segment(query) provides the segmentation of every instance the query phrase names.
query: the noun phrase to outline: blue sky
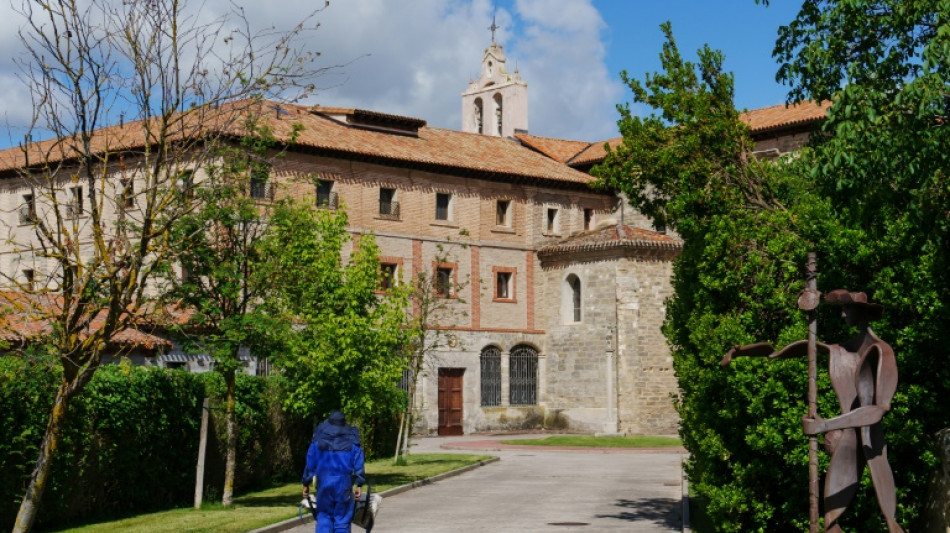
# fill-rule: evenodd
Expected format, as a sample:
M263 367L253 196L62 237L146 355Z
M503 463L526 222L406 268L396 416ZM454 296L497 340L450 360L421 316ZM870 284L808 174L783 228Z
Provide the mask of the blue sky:
M658 70L660 66L658 59L663 40L659 27L661 23L668 20L672 22L674 34L682 54L695 60L695 52L705 44L722 51L726 55L725 67L736 75L736 107L750 109L784 103L788 89L775 81L777 64L772 55L778 28L794 20L801 3L784 0L776 0L768 7L756 4L753 0L668 0L657 2L614 0L594 0L594 4L608 25L606 32L607 52L606 62L608 70L615 74L624 69L642 80L644 73Z
M538 135L592 141L618 136L616 104L629 98L629 90L620 83L619 72L624 69L638 78L659 68L658 56L664 41L658 25L670 19L682 53L690 60L705 42L726 53L726 68L736 73L736 106L749 109L783 103L787 90L774 81L777 66L771 56L778 27L792 21L801 3L776 0L768 8L750 0L489 0L334 0L319 17L321 24L312 44L327 64L344 64L348 66L316 81L323 89L307 102L335 106L354 107L421 118L436 127L460 129L461 93L478 73L481 57L491 38L488 28L494 13L501 27L496 40L504 45L511 71L516 65L529 85L529 132ZM6 2L0 2L0 91L5 96L0 101L0 148L22 140L30 106L28 94L16 76L14 60L21 52L16 33L23 21ZM315 0L283 0L276 2L236 0L246 7L251 22L259 27L292 25L299 13L312 9ZM187 4L200 7L202 17L212 17L227 8L228 0L206 0Z

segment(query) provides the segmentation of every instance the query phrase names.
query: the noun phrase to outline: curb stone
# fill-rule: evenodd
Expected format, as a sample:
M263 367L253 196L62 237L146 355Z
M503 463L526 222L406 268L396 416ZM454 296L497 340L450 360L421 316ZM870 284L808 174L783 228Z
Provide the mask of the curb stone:
M476 463L404 485L392 488L382 492L377 493L384 499L422 486L429 485L438 481L459 475L488 464L500 461L500 457L494 457ZM303 520L297 517L288 519L283 521L250 531L247 533L279 533L296 527L302 524L312 523L313 520L312 515L305 515Z

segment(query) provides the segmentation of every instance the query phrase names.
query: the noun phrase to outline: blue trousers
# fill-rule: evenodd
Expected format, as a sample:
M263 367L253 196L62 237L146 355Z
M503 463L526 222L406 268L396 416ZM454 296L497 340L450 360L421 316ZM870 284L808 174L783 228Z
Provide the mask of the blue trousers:
M350 533L354 509L354 499L350 487L346 487L346 492L331 495L337 497L328 497L327 491L322 494L318 492L317 505L317 512L316 533Z

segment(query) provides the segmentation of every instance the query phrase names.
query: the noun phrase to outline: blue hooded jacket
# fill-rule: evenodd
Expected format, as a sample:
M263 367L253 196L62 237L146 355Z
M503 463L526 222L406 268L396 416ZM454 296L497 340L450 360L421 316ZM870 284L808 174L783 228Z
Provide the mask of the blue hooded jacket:
M315 429L307 457L307 463L302 478L302 484L308 485L315 474L317 478L318 488L317 494L318 510L321 506L321 501L348 501L352 499L352 483L362 486L365 482L364 456L360 443L358 430L346 423L344 415L339 411L335 411Z

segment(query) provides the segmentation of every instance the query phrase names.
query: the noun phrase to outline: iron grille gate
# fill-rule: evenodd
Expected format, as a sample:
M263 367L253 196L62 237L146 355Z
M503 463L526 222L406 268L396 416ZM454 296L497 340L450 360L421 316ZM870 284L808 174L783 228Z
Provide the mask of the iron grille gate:
M529 346L519 345L511 350L509 365L510 405L537 405L537 380L538 352Z
M499 348L492 346L483 349L480 357L481 377L481 406L501 406L501 352Z

